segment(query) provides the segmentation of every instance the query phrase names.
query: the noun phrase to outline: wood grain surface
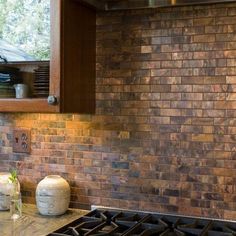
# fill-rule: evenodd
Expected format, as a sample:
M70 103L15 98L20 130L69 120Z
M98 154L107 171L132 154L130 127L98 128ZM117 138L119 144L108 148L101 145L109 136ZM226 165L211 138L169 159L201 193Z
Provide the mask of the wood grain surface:
M63 0L62 15L62 30L61 67L62 71L61 80L61 111L66 112L95 113L95 91L96 65L96 12L92 9L84 6L78 1L70 0L72 1Z

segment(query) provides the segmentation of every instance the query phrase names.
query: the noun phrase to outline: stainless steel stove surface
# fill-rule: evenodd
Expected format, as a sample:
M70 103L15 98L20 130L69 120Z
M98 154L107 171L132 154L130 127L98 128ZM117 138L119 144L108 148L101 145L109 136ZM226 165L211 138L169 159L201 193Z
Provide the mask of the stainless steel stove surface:
M236 222L224 221L208 219L195 218L182 216L168 215L156 213L149 213L137 212L115 209L116 210L108 209L95 209L84 216L48 235L49 236L89 236L87 235L96 236L172 236L236 236Z

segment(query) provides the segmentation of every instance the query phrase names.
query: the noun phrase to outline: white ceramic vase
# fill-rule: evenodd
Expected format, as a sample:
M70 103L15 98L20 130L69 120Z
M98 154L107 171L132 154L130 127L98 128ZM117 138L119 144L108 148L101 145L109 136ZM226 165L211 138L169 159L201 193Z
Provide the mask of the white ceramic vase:
M60 176L58 175L49 175L39 182L36 189L36 201L37 207L41 215L60 215L64 214L67 210L69 206L70 198L70 187L67 181Z
M2 172L4 173L0 173L0 211L7 210L11 209L10 208L11 197L14 193L15 189L15 184L12 183L9 179L9 178L11 175L11 174L7 172ZM17 187L17 191L20 192L20 185L18 181Z

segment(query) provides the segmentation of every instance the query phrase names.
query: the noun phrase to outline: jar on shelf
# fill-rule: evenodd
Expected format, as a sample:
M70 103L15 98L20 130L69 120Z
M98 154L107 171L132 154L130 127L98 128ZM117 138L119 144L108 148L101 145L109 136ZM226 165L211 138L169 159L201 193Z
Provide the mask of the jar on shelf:
M52 216L64 214L67 210L69 206L70 198L70 187L67 181L60 176L58 175L49 175L39 182L36 189L36 204L40 214L45 215L52 215Z

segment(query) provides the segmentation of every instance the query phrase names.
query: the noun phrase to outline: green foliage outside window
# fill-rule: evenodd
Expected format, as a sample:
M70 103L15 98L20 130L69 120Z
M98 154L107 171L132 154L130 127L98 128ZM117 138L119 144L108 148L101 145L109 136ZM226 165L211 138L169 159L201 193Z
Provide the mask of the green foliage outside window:
M50 0L0 0L0 39L6 41L27 53L32 56L37 60L49 60L50 56Z

